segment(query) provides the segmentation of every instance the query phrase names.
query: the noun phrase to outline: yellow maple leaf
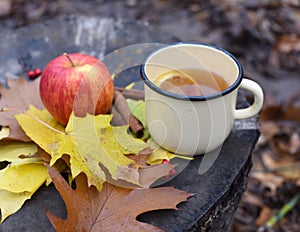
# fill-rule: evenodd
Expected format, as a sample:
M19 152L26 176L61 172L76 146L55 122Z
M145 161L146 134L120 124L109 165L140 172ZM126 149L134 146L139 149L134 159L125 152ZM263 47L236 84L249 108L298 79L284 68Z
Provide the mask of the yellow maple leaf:
M149 145L133 139L126 145L120 143L120 139L128 129L128 127L123 127L113 129L110 123L112 115L98 115L96 116L87 114L84 118L77 117L71 114L69 122L64 131L60 128L54 127L44 121L48 112L45 110L39 110L31 106L27 112L22 114L16 115L17 120L24 131L34 142L51 155L50 167L65 154L70 155L70 167L73 179L82 171L87 175L89 185L95 185L100 192L103 184L106 180L105 171L107 170L114 180L122 179L134 184L139 185L139 178L138 165L132 160L126 157L124 154L134 154L140 149L145 148Z
M22 159L18 157L22 155L30 156L37 152L37 145L31 142L28 143L19 141L0 141L0 162L5 161L9 163L6 167L0 170L0 200L1 218L0 223L4 221L7 217L20 209L26 200L31 198L31 197L41 185L45 182L49 175L47 169L39 158L28 158Z

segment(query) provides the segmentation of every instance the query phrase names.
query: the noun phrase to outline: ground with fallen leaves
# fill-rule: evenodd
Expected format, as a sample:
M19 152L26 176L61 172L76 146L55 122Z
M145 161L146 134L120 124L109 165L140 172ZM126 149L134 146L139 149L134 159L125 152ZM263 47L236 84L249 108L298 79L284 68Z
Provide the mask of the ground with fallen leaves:
M180 27L181 23L188 21L193 25L201 23L203 29L195 39L195 31L191 39L216 44L229 50L237 56L243 65L246 74L260 83L265 90L266 100L260 119L261 129L261 135L253 154L254 166L249 178L248 190L244 195L234 219L233 231L263 231L263 225L277 212L293 199L300 191L300 100L299 88L300 78L299 74L300 60L300 2L296 0L286 0L282 1L272 0L260 1L256 0L242 1L235 0L189 1L162 0L140 1L135 0L115 1L96 0L87 2L78 0L72 1L59 0L53 1L42 1L2 0L0 4L0 29L13 29L33 23L43 21L64 14L73 14L96 15L115 17L120 17L147 22L159 26L178 21L178 26L174 28L175 34L185 33L186 28ZM300 231L300 206L299 202L295 206L291 207L281 220L274 225L272 231ZM190 38L188 33L177 39Z

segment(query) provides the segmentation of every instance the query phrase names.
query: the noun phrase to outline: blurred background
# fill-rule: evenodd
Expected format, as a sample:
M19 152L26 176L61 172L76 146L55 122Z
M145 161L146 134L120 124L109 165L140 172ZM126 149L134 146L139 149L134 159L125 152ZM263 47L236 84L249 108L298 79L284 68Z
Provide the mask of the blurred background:
M235 216L232 231L264 231L266 225L273 227L267 231L300 231L300 204L298 200L300 193L300 51L300 0L213 0L209 1L201 0L196 1L154 0L141 1L135 0L87 0L51 0L44 1L24 0L0 0L0 31L14 30L36 23L40 23L64 15L82 15L92 17L123 19L137 21L154 26L172 35L175 41L196 41L213 44L225 48L235 55L243 65L246 76L260 83L265 91L265 103L260 116L261 135L253 152L253 168L250 175L247 191L244 195ZM269 220L278 213L281 220L275 219Z

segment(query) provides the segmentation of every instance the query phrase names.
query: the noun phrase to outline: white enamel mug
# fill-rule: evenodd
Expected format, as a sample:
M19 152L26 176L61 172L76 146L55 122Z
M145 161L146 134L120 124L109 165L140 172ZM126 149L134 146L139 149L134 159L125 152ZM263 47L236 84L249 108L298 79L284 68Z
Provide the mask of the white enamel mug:
M145 98L147 125L152 138L162 147L177 154L189 155L202 154L209 152L221 146L224 142L230 133L235 119L242 119L251 117L259 113L262 107L263 101L263 92L261 87L255 82L251 80L243 78L243 71L241 66L237 59L231 54L225 50L214 46L197 43L179 43L174 45L170 45L155 51L148 56L141 67L141 74L145 87ZM223 77L229 86L228 88L220 92L204 96L190 96L171 93L162 89L155 84L156 79L164 73L174 70L186 69L187 68L198 68L213 72ZM244 109L236 109L237 95L239 88L243 88L251 92L254 96L254 101L252 105Z

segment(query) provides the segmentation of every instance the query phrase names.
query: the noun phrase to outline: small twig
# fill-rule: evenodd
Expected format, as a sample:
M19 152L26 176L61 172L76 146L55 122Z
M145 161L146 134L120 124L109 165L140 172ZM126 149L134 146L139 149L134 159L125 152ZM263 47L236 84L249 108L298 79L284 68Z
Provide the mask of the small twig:
M143 136L144 130L144 128L142 124L131 112L127 103L126 99L119 91L115 90L114 93L114 106L112 110L117 110L125 121L127 125L128 123L130 128L130 129L135 135L135 136L139 138Z
M110 111L113 116L113 117L111 121L112 125L117 126L122 126L127 124L125 120L124 120L122 116L118 111L116 108L117 107L112 107Z
M300 197L300 193L297 193L289 202L282 207L278 213L277 213L266 222L263 226L258 229L259 232L262 232L274 227L277 223L278 222L283 218L284 218L286 214L290 212L296 205Z
M144 91L142 90L130 89L126 89L122 87L115 87L115 90L120 92L125 98L128 98L136 100L143 100L144 98Z

